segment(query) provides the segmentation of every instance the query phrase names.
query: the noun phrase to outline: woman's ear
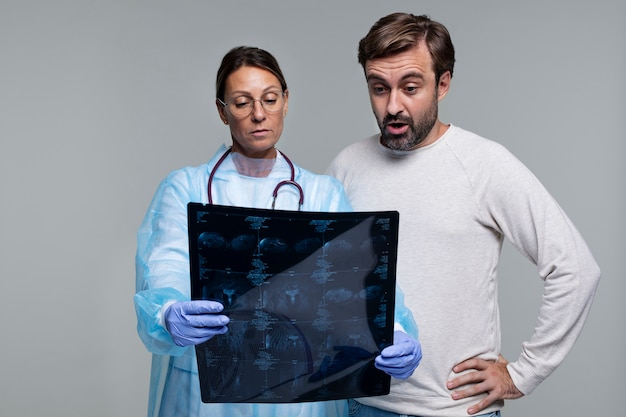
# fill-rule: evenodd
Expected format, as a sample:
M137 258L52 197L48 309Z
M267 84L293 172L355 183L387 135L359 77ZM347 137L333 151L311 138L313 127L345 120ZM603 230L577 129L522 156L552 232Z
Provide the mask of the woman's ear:
M228 125L228 119L225 110L225 106L217 99L216 98L215 102L219 116L222 121L225 125Z
M283 110L283 117L286 117L288 111L288 107L289 91L287 88L284 92L285 100L285 102Z

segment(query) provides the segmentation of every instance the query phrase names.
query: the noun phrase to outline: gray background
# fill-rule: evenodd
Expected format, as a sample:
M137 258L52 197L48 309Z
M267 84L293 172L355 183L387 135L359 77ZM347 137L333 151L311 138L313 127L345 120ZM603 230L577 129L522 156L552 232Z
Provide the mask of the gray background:
M306 2L118 1L0 1L0 164L2 190L0 248L0 416L145 416L151 358L136 336L133 304L135 234L158 182L172 169L205 162L229 136L213 105L215 73L222 55L233 46L243 44L265 47L278 57L291 89L290 111L279 147L305 168L322 172L339 149L376 131L362 74L355 57L356 44L378 17L394 11L425 13L447 25L453 36L458 58L451 91L443 103L440 118L503 143L532 169L563 206L587 240L603 270L603 280L584 333L562 366L529 397L506 403L505 416L554 415L617 415L620 410L625 347L624 262L625 203L624 170L626 4L622 0L493 2L485 1ZM531 264L507 246L500 273L504 331L504 355L513 360L518 355L520 342L531 335L542 286Z

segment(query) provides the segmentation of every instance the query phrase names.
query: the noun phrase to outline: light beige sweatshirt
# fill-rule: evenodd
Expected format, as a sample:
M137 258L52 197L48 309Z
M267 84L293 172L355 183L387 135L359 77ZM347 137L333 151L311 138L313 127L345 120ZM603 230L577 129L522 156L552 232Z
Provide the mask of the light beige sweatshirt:
M500 352L501 338L497 290L497 270L502 244L505 237L527 258L536 265L539 277L544 280L544 291L535 331L530 339L522 344L520 357L507 366L513 382L525 394L530 394L563 360L581 331L600 277L599 269L582 237L557 203L529 170L502 146L452 125L434 144L408 152L393 151L382 146L377 135L347 147L332 162L327 173L341 180L356 211L396 210L400 212L399 244L397 278L419 327L424 358L412 377L405 381L393 380L391 393L387 396L356 399L363 403L401 414L435 417L466 416L468 406L477 402L477 398L454 401L445 383L455 376L451 367L464 360L473 357L495 360ZM482 413L500 409L504 403L498 402Z

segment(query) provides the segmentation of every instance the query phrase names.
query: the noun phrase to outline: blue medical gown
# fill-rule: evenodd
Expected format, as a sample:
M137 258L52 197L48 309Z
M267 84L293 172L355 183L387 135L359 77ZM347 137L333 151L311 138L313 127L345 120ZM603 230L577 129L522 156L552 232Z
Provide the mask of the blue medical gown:
M335 401L270 404L231 403L227 404L202 403L201 399L194 346L182 347L175 345L163 322L162 308L172 302L190 300L189 264L187 222L187 202L208 203L207 184L211 170L227 148L223 145L207 164L196 167L187 167L170 173L159 185L138 232L138 242L136 258L136 293L134 298L139 336L149 351L153 353L150 386L148 416L193 416L266 417L279 415L308 417L319 416L347 416L347 401ZM269 176L261 178L240 175L233 164L231 154L227 157L216 172L213 180L212 195L214 204L232 206L258 208L271 208L273 191L277 183L290 177L292 170L279 152L276 163ZM324 212L353 211L341 184L331 177L314 174L295 165L295 178L304 190L303 211ZM280 188L275 207L284 210L297 210L299 197L296 187L287 185ZM396 308L396 320L410 334L417 338L417 329L412 316L405 307ZM397 305L403 306L401 293Z

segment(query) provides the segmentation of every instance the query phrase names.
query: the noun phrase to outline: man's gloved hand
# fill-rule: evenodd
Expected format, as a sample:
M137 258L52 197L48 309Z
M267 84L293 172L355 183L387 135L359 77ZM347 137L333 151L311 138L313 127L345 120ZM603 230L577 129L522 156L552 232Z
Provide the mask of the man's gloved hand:
M206 341L216 335L226 333L228 330L227 325L230 321L227 316L219 314L223 309L223 305L219 302L204 300L191 300L193 301L175 302L167 308L163 314L166 327L176 345L181 346L197 345Z
M394 344L382 350L381 354L375 358L375 366L391 376L398 379L405 379L411 376L419 364L422 358L421 346L419 341L409 336L405 333L401 331L394 331Z

